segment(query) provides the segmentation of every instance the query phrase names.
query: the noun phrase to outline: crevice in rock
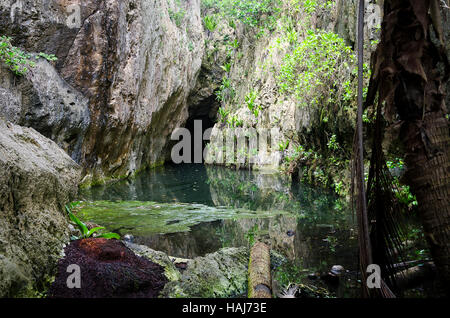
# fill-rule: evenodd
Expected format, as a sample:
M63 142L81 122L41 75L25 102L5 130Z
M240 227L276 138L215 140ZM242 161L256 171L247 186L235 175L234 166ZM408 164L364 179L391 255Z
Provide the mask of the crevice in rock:
M194 133L196 121L201 121L202 136L204 135L206 130L210 128L214 127L217 120L217 115L220 105L216 98L216 94L213 94L208 97L203 99L199 102L195 104L190 104L188 110L189 116L186 122L185 126L190 132L192 140L191 145L191 162L195 163L194 159L195 135ZM202 145L203 150L210 141L203 140ZM199 122L197 122L197 126L200 127ZM201 162L204 163L204 157Z

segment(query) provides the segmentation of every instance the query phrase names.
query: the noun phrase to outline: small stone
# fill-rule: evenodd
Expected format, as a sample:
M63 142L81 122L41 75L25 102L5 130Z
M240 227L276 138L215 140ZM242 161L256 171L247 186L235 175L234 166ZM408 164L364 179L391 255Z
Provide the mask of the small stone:
M73 236L75 236L80 234L79 230L78 230L71 224L68 225L69 231L69 233Z
M186 270L187 268L187 263L177 263L175 264L176 268L177 268L181 270Z
M289 232L288 230L286 234L290 237L294 236L295 235L295 231L289 230Z
M342 275L345 271L344 267L340 265L333 265L330 271L333 275L339 276Z
M126 234L123 239L123 240L128 242L133 243L134 239L134 236L130 234Z

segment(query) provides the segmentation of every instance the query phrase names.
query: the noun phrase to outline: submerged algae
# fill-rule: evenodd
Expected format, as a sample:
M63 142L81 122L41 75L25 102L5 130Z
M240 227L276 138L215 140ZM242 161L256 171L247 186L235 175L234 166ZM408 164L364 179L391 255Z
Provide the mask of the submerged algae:
M135 235L156 234L165 234L189 231L192 226L202 223L219 220L234 219L268 218L283 214L288 214L288 212L282 211L252 211L244 209L206 206L201 204L171 203L159 203L148 201L95 201L91 202L84 202L78 206L77 216L84 221L96 223L101 225L112 231L120 231L124 230L128 233Z

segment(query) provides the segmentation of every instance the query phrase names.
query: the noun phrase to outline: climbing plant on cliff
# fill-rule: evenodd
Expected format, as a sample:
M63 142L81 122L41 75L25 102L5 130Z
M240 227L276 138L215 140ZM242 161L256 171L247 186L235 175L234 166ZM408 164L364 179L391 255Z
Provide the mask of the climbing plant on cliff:
M278 77L280 87L282 91L294 94L300 102L300 106L305 107L314 107L330 103L335 103L339 104L345 100L345 95L348 91L355 92L354 81L352 81L352 67L355 62L355 56L351 48L345 44L344 40L334 33L320 30L308 30L305 39L296 33L290 33L289 41L292 43L292 51L286 54L283 58Z
M213 8L217 10L225 16L236 19L247 25L254 27L259 26L272 27L276 24L277 13L280 13L281 0L202 0L202 6L208 9Z
M18 76L22 76L26 74L30 68L34 67L35 63L32 59L44 58L49 61L53 61L57 60L56 56L47 54L42 52L34 56L31 54L27 53L16 47L11 44L12 39L10 37L2 36L0 38L0 60L12 71Z
M300 134L300 140L292 140L291 145L285 152L286 172L294 175L300 168L303 181L326 187L333 187L338 193L346 195L349 189L349 181L343 172L347 171L351 150L352 133L356 116L357 69L355 51L337 31L324 27L328 21L317 22L332 11L338 10L336 2L321 0L313 1L293 0L284 3L275 33L276 37L269 47L269 57L263 63L264 70L272 73L276 80L279 93L296 102L302 114L307 112L314 123L309 131ZM370 68L363 63L364 83L368 83L370 76ZM371 114L365 113L366 122L371 120ZM300 151L299 146L307 146Z

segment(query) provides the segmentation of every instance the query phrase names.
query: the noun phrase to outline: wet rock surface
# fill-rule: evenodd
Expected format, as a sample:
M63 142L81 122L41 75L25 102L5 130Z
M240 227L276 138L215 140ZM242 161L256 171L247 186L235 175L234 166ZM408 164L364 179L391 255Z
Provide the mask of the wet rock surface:
M135 254L120 241L103 239L87 239L74 241L65 248L65 257L58 262L58 274L48 293L51 298L96 298L109 297L152 298L157 296L167 282L163 267ZM68 288L67 283L68 277L72 273L67 273L67 269L72 263L80 266L81 288Z

